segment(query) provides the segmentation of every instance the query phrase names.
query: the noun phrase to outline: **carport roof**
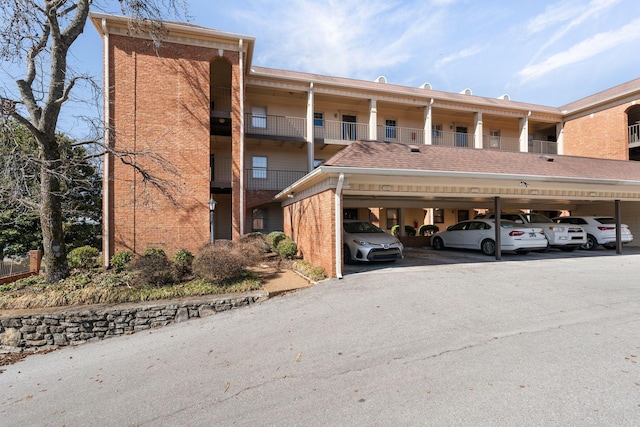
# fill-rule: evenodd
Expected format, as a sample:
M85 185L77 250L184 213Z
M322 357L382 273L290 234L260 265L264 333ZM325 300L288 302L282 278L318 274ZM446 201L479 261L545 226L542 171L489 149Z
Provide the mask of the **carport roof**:
M570 178L592 180L635 181L640 182L640 162L558 155L512 152L427 145L409 145L397 143L374 141L356 141L325 162L326 166L345 168L388 170L423 171L482 174L533 177Z

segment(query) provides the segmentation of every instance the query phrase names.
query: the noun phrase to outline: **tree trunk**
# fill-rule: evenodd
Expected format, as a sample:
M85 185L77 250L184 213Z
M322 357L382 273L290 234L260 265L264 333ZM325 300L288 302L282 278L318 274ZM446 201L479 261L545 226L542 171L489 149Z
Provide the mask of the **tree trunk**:
M60 192L61 188L59 177L52 172L60 161L58 151L51 148L43 150L43 163L41 167L41 203L40 214L44 251L45 278L48 283L56 283L69 276L69 269L67 263L63 229L61 196Z

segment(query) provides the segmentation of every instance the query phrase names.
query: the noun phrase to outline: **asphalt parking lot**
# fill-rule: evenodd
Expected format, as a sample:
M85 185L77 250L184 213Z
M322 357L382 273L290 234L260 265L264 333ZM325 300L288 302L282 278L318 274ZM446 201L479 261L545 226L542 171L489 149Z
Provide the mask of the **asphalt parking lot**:
M404 259L393 262L381 262L375 263L359 262L355 264L344 266L344 274L348 274L387 268L398 268L419 266L479 263L524 261L533 261L561 259L568 259L618 256L615 250L606 249L601 246L595 250L590 251L584 250L578 250L571 252L565 252L555 249L550 249L544 252L533 251L526 254L519 254L504 252L501 261L496 261L495 256L486 256L481 251L447 248L438 252L430 247L413 248L407 247L404 251ZM640 255L640 247L630 247L624 246L621 255Z

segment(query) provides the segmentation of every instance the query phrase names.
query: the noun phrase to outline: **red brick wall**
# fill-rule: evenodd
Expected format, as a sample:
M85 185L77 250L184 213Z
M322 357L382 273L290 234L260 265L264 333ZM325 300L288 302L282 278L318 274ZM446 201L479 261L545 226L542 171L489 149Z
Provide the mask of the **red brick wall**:
M566 122L564 126L564 154L568 155L625 160L628 160L628 128L626 110L630 104L624 104L609 109L597 112Z
M328 190L295 203L284 208L284 232L296 241L300 253L306 261L315 266L322 266L330 277L336 277L335 258L335 209L334 190Z
M163 248L170 256L182 247L194 251L209 240L209 156L210 152L209 113L210 62L219 55L217 49L172 44L165 41L157 53L149 41L127 37L111 35L109 52L110 78L110 115L113 128L112 145L119 150L145 151L152 154L128 159L156 176L171 198L143 179L133 168L114 158L111 187L112 193L112 252L126 249L140 254L150 247ZM236 65L233 74L237 74L237 53L225 52L228 60ZM168 159L170 163L159 161L160 157Z

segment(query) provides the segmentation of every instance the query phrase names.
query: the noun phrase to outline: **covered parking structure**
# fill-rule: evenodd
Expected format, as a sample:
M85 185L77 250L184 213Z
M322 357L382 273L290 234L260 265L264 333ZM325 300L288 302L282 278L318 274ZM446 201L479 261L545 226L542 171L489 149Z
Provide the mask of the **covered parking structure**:
M312 264L324 267L332 277L342 277L342 230L343 208L420 208L437 207L451 209L464 209L484 208L498 211L508 209L567 210L576 215L610 215L627 224L636 235L640 235L640 163L627 161L556 155L468 149L427 145L418 146L378 141L357 141L348 146L325 163L280 193L276 197L282 204L284 212L284 231L293 237L305 259ZM401 213L399 224L405 224ZM495 255L500 260L500 250Z

